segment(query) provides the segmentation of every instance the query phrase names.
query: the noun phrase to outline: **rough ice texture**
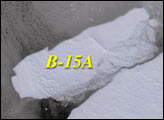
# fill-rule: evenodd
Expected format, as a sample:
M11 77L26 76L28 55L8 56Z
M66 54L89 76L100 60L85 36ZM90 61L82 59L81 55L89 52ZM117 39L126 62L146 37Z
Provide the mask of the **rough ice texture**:
M138 118L152 118L156 119L158 118L162 119L163 117L163 53L153 60L149 62L131 69L125 69L119 72L116 76L112 82L102 89L98 91L85 102L80 106L72 111L71 115L68 117L71 119L81 118L82 119L91 119L89 118L96 119L108 119L115 118L120 119L120 118L124 119L133 118L137 119Z
M85 99L87 95L100 88L104 86L112 80L113 75L119 71L123 68L129 68L153 58L158 52L158 47L156 46L155 29L156 25L150 24L150 19L148 14L142 7L137 9L133 9L123 16L122 16L111 22L105 24L90 28L86 30L79 35L73 38L68 40L61 43L53 49L49 51L47 48L28 56L19 63L14 69L16 76L12 77L12 80L14 87L21 97L45 98L49 97L53 97L58 100L71 101L79 103ZM57 55L60 61L66 63L67 58L65 57L68 55L83 55L82 63L87 56L90 55L92 60L93 65L93 69L64 69L64 67L59 66L54 69L45 69L48 59L48 55L52 55Z
M157 35L158 44L157 44L161 50L162 52L163 50L163 1L143 1L143 5L144 7L148 12L151 18L154 18L158 20L160 24L160 28L159 26L157 32L158 30Z
M155 18L159 20L163 23L163 1L143 1L143 5L146 10L147 10L151 17Z

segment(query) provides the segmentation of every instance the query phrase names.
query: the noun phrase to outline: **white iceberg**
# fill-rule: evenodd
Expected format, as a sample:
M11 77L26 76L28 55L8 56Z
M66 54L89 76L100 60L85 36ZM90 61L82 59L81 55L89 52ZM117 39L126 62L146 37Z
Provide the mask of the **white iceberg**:
M12 82L15 89L17 91L21 98L27 97L40 98L45 98L52 97L58 100L67 101L71 101L79 104L81 102L85 99L87 94L96 90L104 86L112 80L112 76L123 68L127 68L132 67L137 64L144 62L155 57L158 52L158 48L156 45L155 28L158 27L158 24L152 24L151 20L148 14L145 9L141 8L137 8L130 11L125 15L120 17L113 21L105 24L90 28L86 30L79 35L71 39L67 40L63 42L58 45L52 50L44 49L38 52L28 56L21 61L14 69L16 76L12 76ZM84 59L90 54L92 62L93 66L93 69L64 69L64 67L59 66L54 69L46 69L46 65L48 60L48 55L57 55L60 61L66 63L67 55L71 55L75 57L77 55L82 55ZM82 58L82 63L84 60Z

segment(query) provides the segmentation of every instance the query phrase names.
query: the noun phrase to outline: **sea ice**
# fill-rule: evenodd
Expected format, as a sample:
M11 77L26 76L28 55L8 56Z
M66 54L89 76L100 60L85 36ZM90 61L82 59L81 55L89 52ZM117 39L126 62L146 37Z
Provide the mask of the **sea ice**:
M163 117L163 53L161 53L158 57L144 64L134 67L136 68L128 69L124 69L118 73L110 84L98 91L94 94L81 105L77 108L74 109L69 117L71 119L79 119L77 118L84 119L118 119L128 119L133 118L137 119L141 118L144 119L148 118L155 119L162 119Z

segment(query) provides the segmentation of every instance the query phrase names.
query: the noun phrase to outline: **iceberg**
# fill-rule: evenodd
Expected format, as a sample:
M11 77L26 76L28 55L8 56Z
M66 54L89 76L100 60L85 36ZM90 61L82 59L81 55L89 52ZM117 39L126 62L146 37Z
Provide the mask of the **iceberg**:
M149 17L149 15L144 8L134 8L124 15L119 17L115 20L104 24L89 28L71 39L62 42L54 48L50 50L47 48L32 54L26 57L17 65L13 69L16 75L12 77L12 82L15 89L18 93L21 98L28 97L37 98L41 99L51 97L57 100L62 101L67 101L72 102L76 104L80 104L82 102L95 91L103 87L112 81L114 75L122 69L125 68L130 68L149 60L153 58L158 54L159 50L156 44L156 28L158 28L158 21ZM68 55L76 56L77 55L82 55L85 59L89 54L92 59L93 69L64 69L64 67L59 66L54 69L46 69L47 59L48 61L48 55L54 55L58 56L60 62L66 63Z

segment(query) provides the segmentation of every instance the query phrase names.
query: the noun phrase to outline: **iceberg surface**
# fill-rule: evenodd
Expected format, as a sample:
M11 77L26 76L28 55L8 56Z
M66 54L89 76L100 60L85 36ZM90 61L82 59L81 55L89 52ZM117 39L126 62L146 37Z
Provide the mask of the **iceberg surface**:
M12 77L12 82L15 89L17 91L21 98L27 97L40 98L38 99L52 97L57 100L68 101L72 101L78 104L84 100L85 100L87 95L89 95L98 89L106 85L111 81L113 76L119 71L123 68L129 68L146 61L155 57L158 52L158 48L156 45L156 34L155 30L158 26L157 22L153 22L157 24L152 24L151 20L149 16L145 9L141 8L137 8L130 11L126 14L122 16L111 22L105 23L105 24L89 28L77 36L71 39L65 41L61 43L51 50L49 50L46 48L40 51L30 55L25 58L13 69L16 74L17 75ZM54 55L58 56L59 61L66 63L68 54L74 56L78 55L82 55L85 59L89 54L91 57L93 69L72 69L64 69L64 67L58 66L54 69L46 69L46 65L48 60L48 55ZM84 62L84 59L81 59L82 63Z

